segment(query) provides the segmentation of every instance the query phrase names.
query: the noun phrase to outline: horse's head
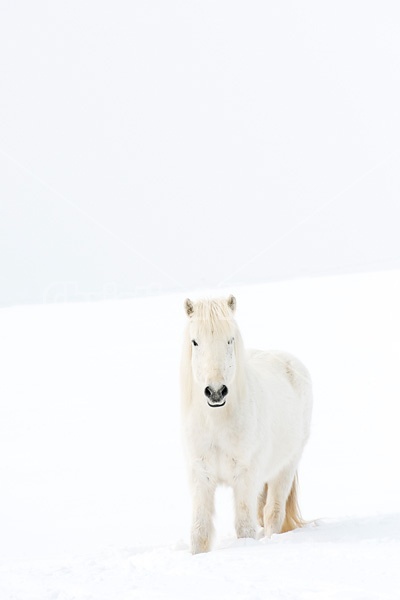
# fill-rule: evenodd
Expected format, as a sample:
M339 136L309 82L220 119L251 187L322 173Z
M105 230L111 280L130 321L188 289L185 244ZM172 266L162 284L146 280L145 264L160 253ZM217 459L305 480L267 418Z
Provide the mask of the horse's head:
M186 313L190 319L188 329L191 345L191 364L194 381L201 387L209 407L220 407L224 406L228 398L230 387L235 377L236 365L235 336L237 332L234 316L236 301L232 295L227 299L202 300L195 303L188 299L185 302Z

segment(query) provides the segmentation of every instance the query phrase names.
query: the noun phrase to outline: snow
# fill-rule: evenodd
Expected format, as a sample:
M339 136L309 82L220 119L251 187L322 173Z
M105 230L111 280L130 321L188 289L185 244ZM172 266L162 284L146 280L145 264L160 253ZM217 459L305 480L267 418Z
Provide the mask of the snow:
M398 600L400 593L400 484L397 476L399 451L400 271L400 264L399 241L399 5L391 0L383 8L358 2L251 3L170 0L49 3L7 2L0 23L0 67L2 72L0 162L0 307L0 341L0 600L109 600L171 598ZM190 504L180 438L178 375L185 292L207 286L210 293L235 293L238 300L238 320L247 346L284 349L298 355L312 372L315 394L312 434L300 467L300 502L309 526L269 540L235 540L231 490L218 489L215 546L210 554L192 557L189 551ZM328 273L367 272L327 278ZM268 282L323 274L318 278Z
M315 399L312 434L300 467L300 502L308 527L267 540L235 540L230 489L218 491L216 517L217 538L212 553L193 557L189 551L190 502L180 441L178 374L185 297L177 294L108 302L4 308L0 312L1 343L0 416L0 598L10 600L110 600L171 598L323 599L398 599L400 584L400 488L397 464L400 448L398 432L400 383L397 376L400 356L400 272L299 280L215 291L219 294L234 292L238 301L238 322L247 346L281 348L297 354L309 368L314 379Z
M300 600L350 598L355 600L397 598L400 581L398 565L400 536L400 520L398 516L322 522L301 530L275 537L270 541L243 540L226 542L213 553L192 557L185 548L173 547L108 549L89 556L62 560L38 561L1 568L2 583L6 590L14 586L14 598L27 597L33 600L52 598L59 600L81 599L140 598L160 599L169 598L224 598L257 600L263 598Z

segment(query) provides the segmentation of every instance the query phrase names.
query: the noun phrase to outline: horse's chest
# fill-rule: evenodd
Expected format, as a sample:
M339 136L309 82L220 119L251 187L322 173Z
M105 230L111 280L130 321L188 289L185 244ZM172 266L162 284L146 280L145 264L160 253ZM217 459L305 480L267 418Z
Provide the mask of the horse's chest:
M246 452L237 441L228 436L224 437L222 436L211 443L207 453L208 457L207 462L210 470L217 483L223 483L228 485L232 485L241 473L247 467Z
M196 416L191 421L191 426L187 431L188 448L192 467L197 473L197 477L203 477L218 484L224 484L232 486L241 474L249 469L253 468L255 450L252 432L241 419L240 423L234 420L218 420L203 422Z
M222 451L218 451L216 457L216 476L218 482L223 483L228 485L232 485L238 477L243 469L242 463L236 455L228 454Z

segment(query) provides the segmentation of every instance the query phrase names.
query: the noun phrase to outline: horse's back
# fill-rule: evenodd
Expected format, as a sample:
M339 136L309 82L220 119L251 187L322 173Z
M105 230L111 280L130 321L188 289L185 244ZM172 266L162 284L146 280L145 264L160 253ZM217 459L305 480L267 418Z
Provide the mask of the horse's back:
M290 353L276 350L264 351L253 349L248 349L247 354L248 362L251 368L258 373L261 377L272 376L282 379L288 383L300 394L311 392L311 380L309 372L302 362L296 357Z

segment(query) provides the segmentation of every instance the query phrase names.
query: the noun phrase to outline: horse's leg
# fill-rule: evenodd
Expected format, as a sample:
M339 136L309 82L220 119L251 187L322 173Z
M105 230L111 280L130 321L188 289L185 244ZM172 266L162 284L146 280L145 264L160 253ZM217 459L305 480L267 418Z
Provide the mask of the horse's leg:
M264 509L266 502L268 491L268 486L269 485L265 484L261 493L259 494L258 499L258 521L260 526L263 527L264 525Z
M238 538L256 538L257 506L257 491L251 477L247 474L242 474L235 482L234 489L235 511L235 525L236 533Z
M192 489L193 503L192 520L191 543L191 548L192 554L195 554L209 551L211 544L214 531L213 523L214 505L215 486L208 477L204 475L192 478Z
M286 509L286 503L290 493L296 473L297 465L297 461L284 469L273 479L268 482L268 492L264 509L264 535L269 538L276 533L280 533L285 519Z

